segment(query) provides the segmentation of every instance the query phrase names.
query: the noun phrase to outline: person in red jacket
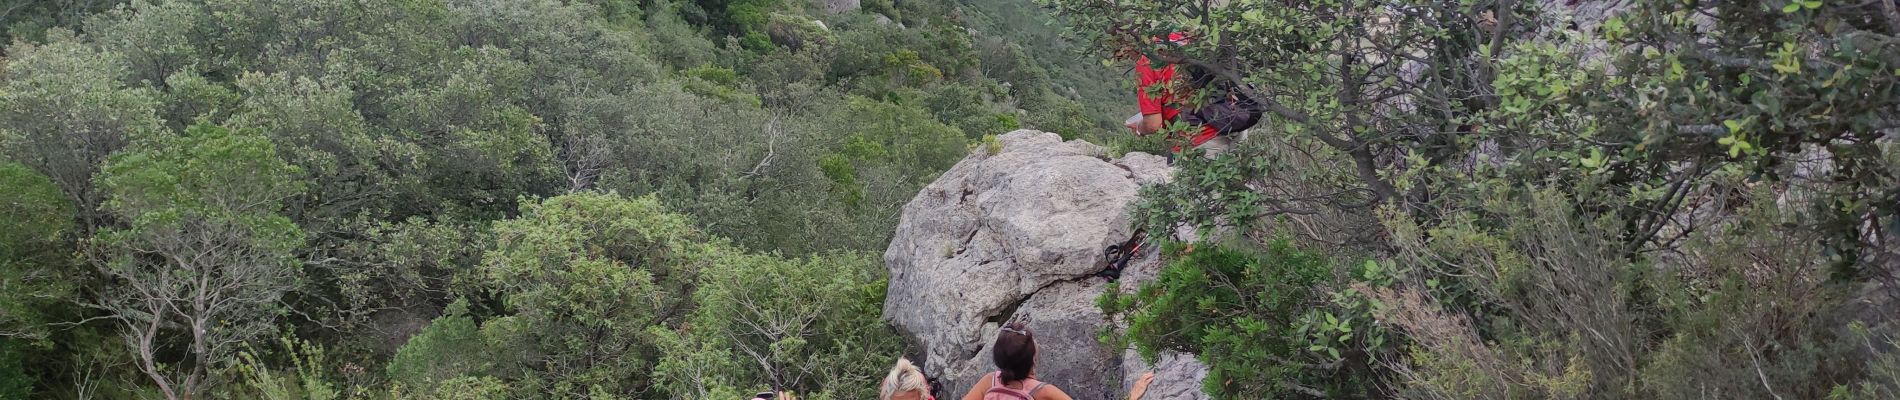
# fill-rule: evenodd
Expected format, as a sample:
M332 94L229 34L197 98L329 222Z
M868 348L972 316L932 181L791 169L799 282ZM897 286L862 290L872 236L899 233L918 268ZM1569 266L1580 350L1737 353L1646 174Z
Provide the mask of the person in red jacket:
M1175 84L1176 64L1164 64L1158 69L1146 55L1134 50L1133 45L1122 48L1117 57L1124 59L1136 58L1135 71L1137 75L1137 101L1140 114L1126 121L1126 126L1134 131L1136 135L1142 136L1163 131L1167 124L1178 121L1182 112L1179 101L1191 97L1192 93L1182 93L1184 85ZM1199 126L1189 131L1186 138L1191 147L1202 150L1207 156L1213 156L1230 150L1232 146L1231 139L1221 135L1212 126ZM1182 46L1191 39L1185 32L1174 32L1165 40Z

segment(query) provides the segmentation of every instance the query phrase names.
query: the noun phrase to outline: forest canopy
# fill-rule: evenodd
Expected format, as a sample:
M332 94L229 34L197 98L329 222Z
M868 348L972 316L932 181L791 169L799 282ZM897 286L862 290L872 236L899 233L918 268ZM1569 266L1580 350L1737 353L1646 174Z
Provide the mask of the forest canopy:
M871 398L876 374L905 348L879 317L885 273L874 254L888 243L900 206L983 137L1025 127L1087 138L1106 133L1125 94L1113 73L1063 42L1049 16L1020 1L870 1L852 11L788 0L396 0L61 0L0 3L6 45L0 59L0 210L7 222L0 244L0 398L732 398L773 387L815 398Z
M14 0L0 3L0 395L3 399L468 399L519 398L734 399L771 389L813 400L872 398L885 366L914 346L880 319L889 277L881 262L904 203L953 165L1012 129L1036 129L1128 150L1166 151L1178 142L1126 134L1137 57L1191 79L1183 100L1243 102L1263 120L1218 156L1188 149L1171 157L1171 181L1144 187L1130 219L1152 236L1163 267L1152 281L1104 290L1102 343L1155 361L1166 352L1194 353L1207 369L1202 392L1217 399L1300 398L1900 398L1900 184L1900 10L1893 1L1121 0Z

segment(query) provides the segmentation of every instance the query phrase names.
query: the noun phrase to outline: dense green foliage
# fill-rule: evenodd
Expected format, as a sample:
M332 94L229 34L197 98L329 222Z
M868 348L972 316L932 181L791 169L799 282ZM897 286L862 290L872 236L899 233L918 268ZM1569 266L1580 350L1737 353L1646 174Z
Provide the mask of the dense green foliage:
M126 226L102 229L92 239L101 273L116 283L99 289L96 307L121 324L127 345L141 349L137 365L169 397L199 398L219 383L214 361L234 358L240 344L266 337L277 328L271 316L278 313L282 296L298 285L294 252L305 240L304 231L278 212L284 200L303 191L303 183L291 178L301 170L277 158L270 141L256 132L236 131L199 123L180 135L145 139L113 157L98 179L108 198L102 209ZM189 343L184 361L168 365L154 351L175 337Z
M1209 394L1226 397L1242 397L1257 393L1308 394L1333 397L1362 396L1368 394L1370 381L1358 380L1349 373L1339 373L1302 383L1294 379L1325 368L1296 362L1304 352L1324 352L1335 361L1348 355L1329 345L1339 345L1358 340L1384 340L1377 334L1367 334L1365 325L1355 334L1353 319L1342 320L1328 312L1327 300L1313 292L1334 282L1330 263L1319 254L1297 250L1287 241L1275 241L1260 249L1219 246L1196 249L1170 261L1157 280L1132 293L1104 296L1100 301L1110 315L1128 311L1128 328L1121 334L1110 333L1110 337L1133 344L1151 363L1161 350L1189 350L1196 354L1217 354L1225 357L1212 365L1206 380Z
M1332 278L1314 281L1303 303L1327 318L1260 320L1225 307L1183 307L1165 300L1107 304L1131 321L1209 321L1176 333L1125 337L1141 347L1195 351L1217 371L1260 371L1234 380L1267 382L1250 388L1210 381L1207 390L1223 398L1356 396L1426 398L1872 398L1891 396L1895 299L1900 299L1899 226L1900 163L1892 139L1900 113L1900 14L1887 3L1776 1L1745 3L1642 1L1619 5L1504 1L1333 1L1315 2L1083 1L1044 1L1070 20L1072 36L1096 43L1103 53L1120 50L1171 56L1224 82L1251 84L1233 91L1261 103L1268 120L1229 156L1182 162L1174 183L1148 189L1137 212L1150 233L1187 225L1243 248L1284 238L1331 261ZM1279 292L1294 276L1233 279L1233 287L1155 282L1158 299L1221 299L1234 293ZM1227 262L1188 255L1162 276L1192 276L1228 270ZM1303 347L1270 340L1288 331L1342 333L1348 323L1356 336L1372 328L1395 334L1385 341L1345 335L1311 335ZM1254 323L1258 346L1220 347L1206 341ZM1151 45L1148 39L1178 29L1198 37L1184 46ZM1264 353L1298 369L1249 366ZM1342 393L1341 383L1369 382Z
M0 234L0 265L9 289L0 294L0 320L5 323L9 347L18 345L14 341L45 339L48 334L46 323L50 321L46 312L55 309L70 284L62 272L69 264L68 255L60 253L58 243L63 233L72 227L73 213L69 202L51 181L16 163L0 164L0 185L10 189L0 196L0 218L10 222L10 231Z
M1173 181L1145 189L1134 219L1150 233L1192 229L1210 241L1162 245L1167 264L1157 280L1099 303L1128 329L1103 335L1153 360L1164 351L1191 351L1211 367L1204 388L1217 398L1895 398L1900 382L1900 151L1900 15L1891 2L1558 2L1394 0L1317 1L1041 0L1068 28L1021 0L862 0L862 9L833 14L806 0L13 0L0 5L0 267L0 398L655 398L728 399L779 388L813 399L867 399L881 369L904 345L877 317L887 278L877 262L906 199L969 151L994 151L994 134L1026 127L1108 142L1118 151L1171 145L1117 134L1129 86L1094 54L1170 56L1261 104L1267 120L1222 157L1177 156ZM1151 38L1181 29L1195 41L1155 46Z
M863 9L831 14L808 1L530 0L63 0L0 2L5 48L0 60L0 265L0 398L730 398L775 387L822 399L870 398L877 369L904 350L879 315L886 277L872 253L885 247L903 203L985 136L1025 127L1087 138L1107 131L1117 118L1104 110L1124 102L1111 73L1059 42L1050 18L1016 2L867 1ZM1082 90L1053 78L1085 77Z

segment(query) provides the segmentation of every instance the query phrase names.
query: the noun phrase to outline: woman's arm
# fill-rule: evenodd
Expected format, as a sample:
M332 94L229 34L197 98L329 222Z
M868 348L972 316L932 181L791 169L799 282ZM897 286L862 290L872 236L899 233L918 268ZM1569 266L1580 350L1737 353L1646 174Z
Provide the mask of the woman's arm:
M962 398L964 400L981 400L986 392L990 389L990 385L993 380L989 374L985 374L976 382Z
M1154 378L1154 372L1146 372L1136 382L1131 389L1128 399L1131 400L1141 400Z

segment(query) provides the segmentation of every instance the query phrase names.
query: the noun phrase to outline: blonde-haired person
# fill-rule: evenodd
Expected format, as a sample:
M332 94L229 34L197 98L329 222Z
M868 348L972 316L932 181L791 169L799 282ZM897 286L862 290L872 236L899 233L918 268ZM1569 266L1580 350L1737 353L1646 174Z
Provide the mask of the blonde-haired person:
M928 379L920 369L912 362L906 358L899 358L896 363L881 383L878 400L935 400Z

